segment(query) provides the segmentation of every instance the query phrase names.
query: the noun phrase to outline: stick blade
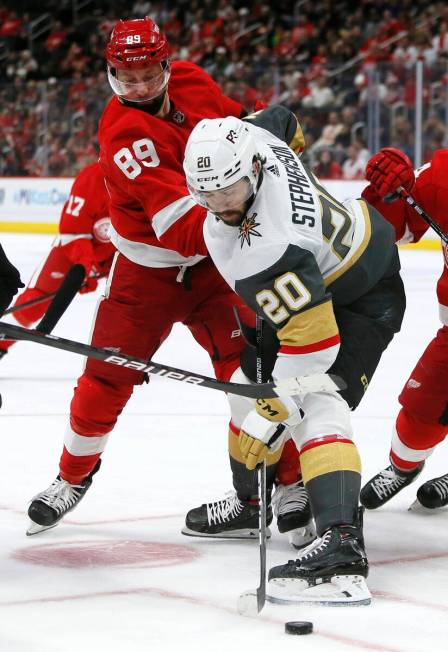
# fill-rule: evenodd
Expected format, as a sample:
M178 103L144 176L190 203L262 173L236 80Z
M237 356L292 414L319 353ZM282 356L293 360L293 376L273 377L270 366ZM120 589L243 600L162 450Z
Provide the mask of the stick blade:
M260 608L258 594L256 590L243 592L239 597L237 603L237 610L239 614L247 617L256 616L260 612Z

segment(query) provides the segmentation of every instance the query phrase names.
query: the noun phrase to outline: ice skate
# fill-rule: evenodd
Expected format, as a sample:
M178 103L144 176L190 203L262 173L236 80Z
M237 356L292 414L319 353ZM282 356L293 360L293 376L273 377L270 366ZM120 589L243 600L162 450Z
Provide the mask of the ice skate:
M224 499L202 505L189 511L186 517L186 524L182 530L183 535L198 537L244 539L258 539L259 516L258 501L241 501L235 492L229 492ZM267 513L267 525L272 522L272 511L269 505ZM270 536L269 528L266 535Z
M277 526L280 533L287 533L290 543L297 549L301 549L315 539L316 533L307 492L305 488L302 479L296 483L288 485L277 485L273 494L272 503L274 514L277 519Z
M422 464L413 471L407 472L401 471L392 465L381 471L365 484L360 493L360 501L362 505L368 509L375 509L385 504L403 489L414 481L422 471L424 464Z
M448 505L448 473L444 475L430 480L421 485L417 492L417 499L410 509L421 508L428 510L438 509Z
M91 485L93 476L99 469L102 461L98 460L94 469L80 485L74 485L64 480L58 475L51 485L44 491L38 494L32 499L28 512L31 522L26 533L29 536L34 535L54 527L59 523L66 514L77 506Z
M366 605L371 603L371 595L365 580L368 574L368 563L365 551L362 530L362 518L360 512L358 524L352 525L339 525L331 528L303 550L295 560L291 560L286 564L271 568L269 572L269 600L278 603L298 603L305 602L332 605Z

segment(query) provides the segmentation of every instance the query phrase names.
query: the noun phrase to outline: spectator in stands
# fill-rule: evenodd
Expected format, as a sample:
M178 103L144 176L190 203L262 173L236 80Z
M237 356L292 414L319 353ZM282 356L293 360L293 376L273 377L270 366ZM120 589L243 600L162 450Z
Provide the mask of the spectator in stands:
M378 67L372 66L369 67L370 75L366 72L358 74L355 78L355 84L359 90L358 103L359 105L363 106L367 104L369 100L378 99L379 102L384 103L387 95L387 87L376 72Z
M354 124L364 122L367 126L369 69L364 65L370 61L379 77L380 120L382 144L390 144L390 107L405 95L408 116L412 122L415 103L415 60L421 52L430 63L425 72L425 103L431 103L445 121L446 105L444 80L448 57L447 14L443 14L443 5L421 0L396 0L392 9L369 0L363 0L356 9L348 0L307 2L285 12L285 3L261 3L254 0L237 1L185 0L174 5L168 0L133 0L130 4L120 0L114 4L97 3L94 11L78 8L78 26L72 23L72 13L65 9L66 2L43 0L37 3L0 0L0 82L5 79L7 86L0 89L0 106L10 115L20 115L28 109L26 129L18 119L9 124L7 153L0 165L2 170L27 170L31 173L48 174L48 168L36 169L31 159L43 128L49 132L49 147L54 137L62 138L67 152L67 164L77 166L78 154L68 149L77 142L79 123L71 115L84 111L83 130L95 139L93 126L98 119L97 106L103 106L110 92L104 86L103 59L104 43L117 19L128 12L128 17L150 14L169 32L173 46L173 58L186 58L205 66L223 88L232 87L248 108L255 98L282 101L302 118L308 110L313 113L308 136L311 143L318 140L328 112L338 107L350 107L353 112L351 124L336 137L332 150L337 162L341 162L352 139L349 132ZM30 21L44 12L50 14L53 25L50 33L44 31L29 43L27 31ZM327 71L357 60L344 71L330 76ZM32 92L22 80L35 80L39 82ZM406 36L390 43L402 30L407 30ZM29 15L19 11L24 5L31 7ZM75 98L71 79L77 75ZM359 57L362 45L367 56ZM49 78L57 79L56 84L49 83ZM75 166L68 174L76 174Z
M412 126L408 119L404 116L397 116L392 125L391 141L390 146L403 150L412 160L413 156L414 138Z
M325 75L321 75L316 78L316 80L310 84L310 94L303 98L302 103L305 108L309 108L322 109L327 108L334 103L335 98L334 93L327 81Z
M432 48L437 56L439 52L448 53L448 24L446 21L442 21L439 26L438 32L436 34L432 39Z
M352 132L355 124L356 109L352 106L344 106L340 113L340 122L343 127L339 130L334 139L334 146L340 150L346 150L351 143L353 138Z
M423 159L426 162L431 160L436 150L448 147L448 130L443 121L439 119L435 112L431 112L423 125L423 134L425 146L424 150Z
M389 106L392 106L403 99L402 87L399 78L393 72L389 72L386 77L385 84L386 82L386 93L384 99L384 103Z
M45 48L49 53L53 53L61 48L62 44L66 41L68 34L68 30L63 27L61 21L55 21L52 29L48 35L45 44Z
M371 157L371 153L367 147L367 145L364 139L358 135L355 139L354 143L358 150L358 156L359 160L363 162L364 166L366 166L368 161Z
M132 8L132 15L136 18L142 18L146 15L150 14L151 10L151 3L147 0L136 0Z
M342 179L342 170L340 165L333 159L333 155L329 149L324 149L319 152L318 157L318 162L313 170L318 178L327 179Z
M364 179L364 175L366 164L365 159L359 156L360 152L359 145L356 143L349 146L347 152L348 155L342 166L342 177L346 180Z
M29 50L23 50L18 57L11 58L10 62L7 66L6 71L7 76L11 78L18 77L23 79L32 77L38 68L37 61L33 57Z
M328 123L323 128L320 136L318 140L314 143L314 148L326 147L327 148L332 147L335 143L337 136L341 133L344 128L344 125L341 120L338 112L334 111L331 111L328 116Z
M20 44L24 42L24 38L26 34L24 27L24 21L28 15L19 18L16 11L10 10L6 14L0 24L0 36L4 42L8 44L11 47L20 46Z

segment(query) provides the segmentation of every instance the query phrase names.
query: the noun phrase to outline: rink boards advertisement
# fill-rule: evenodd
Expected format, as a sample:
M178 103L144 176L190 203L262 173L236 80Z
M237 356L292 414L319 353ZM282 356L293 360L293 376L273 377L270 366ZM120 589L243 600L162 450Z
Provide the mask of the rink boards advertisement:
M64 203L68 199L74 178L35 178L29 177L21 178L16 177L0 179L0 230L14 232L55 233Z
M74 178L34 178L30 177L16 178L4 178L0 180L0 232L49 233L56 233L62 209L69 196L71 187L74 182ZM326 180L320 180L333 196L341 201L349 198L360 197L362 191L366 184L366 181ZM424 236L425 242L420 245L424 248L439 248L439 242L430 231Z

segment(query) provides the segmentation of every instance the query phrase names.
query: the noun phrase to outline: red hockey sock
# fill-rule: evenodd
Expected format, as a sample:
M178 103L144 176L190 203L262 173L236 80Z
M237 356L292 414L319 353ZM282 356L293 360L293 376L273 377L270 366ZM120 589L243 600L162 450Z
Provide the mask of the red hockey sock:
M399 469L405 471L411 471L415 469L425 461L432 453L435 447L446 437L448 427L437 423L426 423L403 407L399 413L396 422L396 427L392 437L392 443L390 455L391 462Z
M100 457L100 453L86 456L75 456L68 452L64 445L60 461L60 477L71 484L79 485L89 474L94 468L96 463Z
M299 454L293 439L288 439L285 444L277 467L276 476L279 484L286 485L292 484L298 481L301 476Z

